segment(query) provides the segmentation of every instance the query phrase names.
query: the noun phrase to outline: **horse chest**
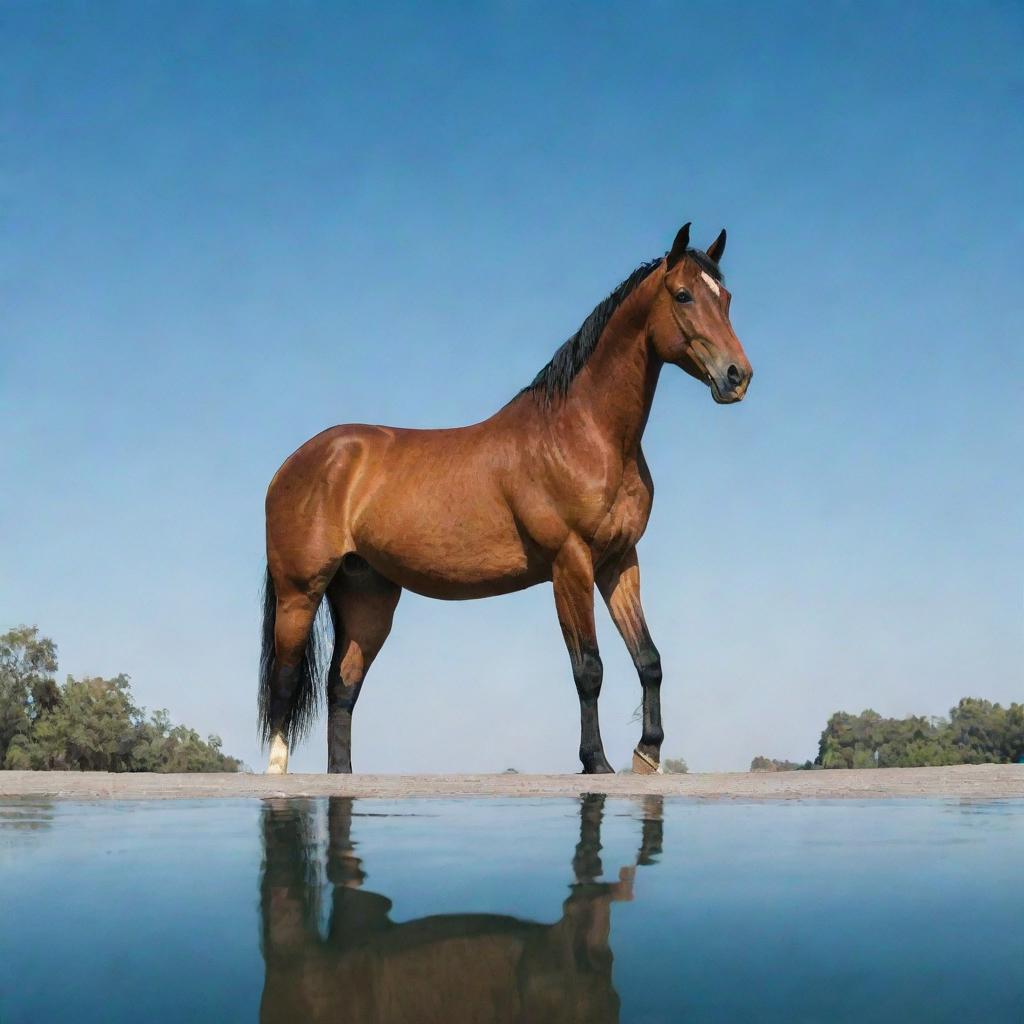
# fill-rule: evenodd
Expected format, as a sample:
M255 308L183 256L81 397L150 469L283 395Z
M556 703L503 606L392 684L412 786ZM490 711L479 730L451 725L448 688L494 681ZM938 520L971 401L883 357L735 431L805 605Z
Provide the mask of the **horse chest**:
M593 549L600 554L628 549L635 545L645 531L651 507L651 494L638 475L630 473L626 475L607 503L605 513L593 527L589 539Z

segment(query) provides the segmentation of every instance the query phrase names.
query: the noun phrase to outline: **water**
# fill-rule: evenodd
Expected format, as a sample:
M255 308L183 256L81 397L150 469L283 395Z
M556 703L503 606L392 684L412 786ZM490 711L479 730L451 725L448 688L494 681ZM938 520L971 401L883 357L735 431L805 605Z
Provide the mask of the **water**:
M1024 804L921 801L738 804L594 799L434 801L314 800L55 803L0 801L0 1022L285 1022L623 1022L1024 1021Z

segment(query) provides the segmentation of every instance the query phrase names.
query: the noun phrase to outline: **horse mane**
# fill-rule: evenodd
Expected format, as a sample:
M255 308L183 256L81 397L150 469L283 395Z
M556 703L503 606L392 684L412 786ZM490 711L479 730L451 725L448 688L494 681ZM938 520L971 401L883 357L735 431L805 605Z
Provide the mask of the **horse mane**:
M641 264L603 300L590 313L576 332L558 348L550 360L537 374L530 384L520 390L515 397L532 392L548 406L566 395L572 382L592 355L606 326L616 311L622 304L651 273L661 265L665 257L661 256ZM705 271L717 281L724 280L719 267L701 250L687 249L686 256L691 257Z

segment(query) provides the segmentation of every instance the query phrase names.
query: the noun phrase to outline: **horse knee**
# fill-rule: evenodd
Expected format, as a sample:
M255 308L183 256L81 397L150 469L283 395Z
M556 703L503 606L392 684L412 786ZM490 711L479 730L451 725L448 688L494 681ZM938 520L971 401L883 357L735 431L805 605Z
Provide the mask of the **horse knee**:
M661 746L664 741L664 731L662 725L658 722L645 725L642 732L641 743L647 746L652 746L660 749Z

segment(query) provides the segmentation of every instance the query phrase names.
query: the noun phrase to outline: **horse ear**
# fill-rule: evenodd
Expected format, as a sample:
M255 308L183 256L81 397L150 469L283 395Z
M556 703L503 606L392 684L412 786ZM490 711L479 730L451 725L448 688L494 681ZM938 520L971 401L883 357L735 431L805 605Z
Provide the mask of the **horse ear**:
M687 222L678 232L676 236L671 249L667 257L667 269L671 270L684 256L689 245L689 235L691 223Z
M707 256L715 263L719 263L725 250L727 235L726 230L723 228L718 236L706 251Z

